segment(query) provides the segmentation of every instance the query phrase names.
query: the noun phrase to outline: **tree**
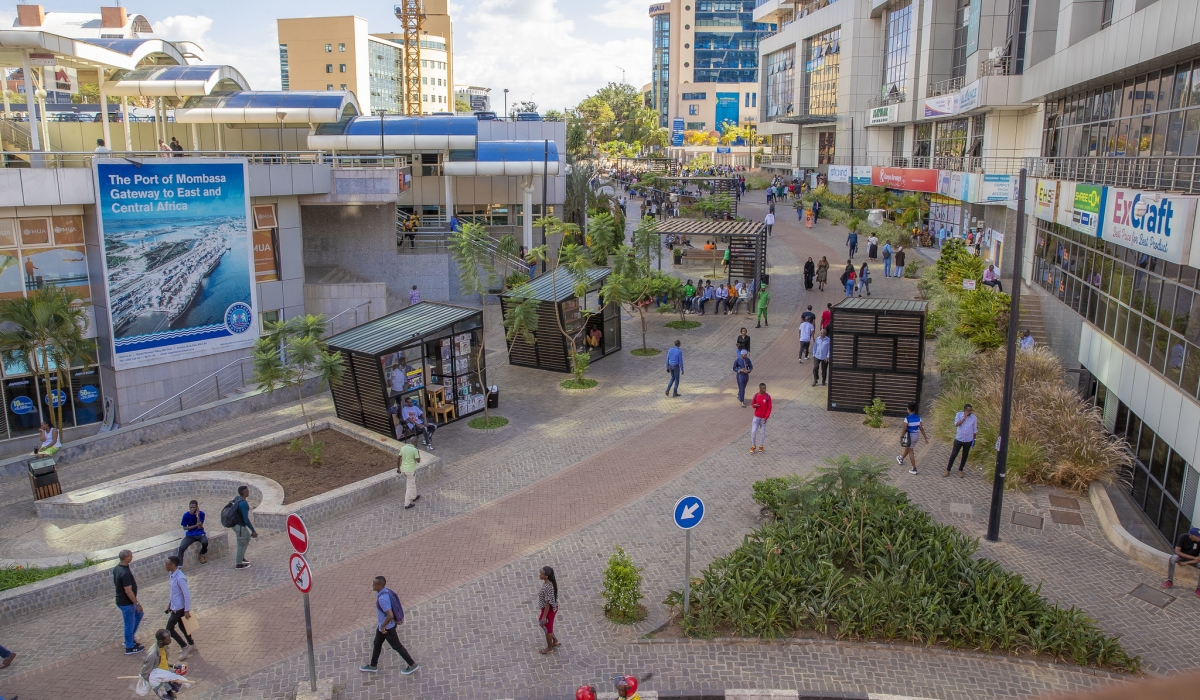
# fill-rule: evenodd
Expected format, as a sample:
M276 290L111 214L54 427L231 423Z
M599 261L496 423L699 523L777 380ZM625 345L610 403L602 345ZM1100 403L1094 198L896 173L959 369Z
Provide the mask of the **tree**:
M302 438L296 438L289 444L289 449L299 449L308 454L312 464L319 464L322 460L323 443L315 439L314 421L307 415L303 394L303 383L312 375L319 379L319 391L326 385L339 382L345 370L343 358L340 353L331 353L322 338L326 330L326 318L322 315L303 315L284 321L268 322L265 329L266 333L256 341L252 356L252 363L255 380L269 394L282 387L295 387L309 437L308 446L303 445Z
M496 275L488 232L485 226L468 221L459 231L450 233L449 249L459 271L460 289L466 294L479 294L482 308L486 310L486 292L493 286ZM474 374L482 386L483 381L484 343L480 342L476 350L476 358ZM514 254L515 238L507 235L508 241L502 239L500 246ZM486 400L484 406L484 426L492 424Z
M515 118L517 114L530 112L535 113L538 111L538 106L536 102L532 101L522 101L518 102L515 102L510 108L509 118Z
M533 222L533 226L544 227L548 235L560 235L557 254L551 258L546 245L533 248L528 255L530 262L549 263L547 274L551 275L551 287L557 290L559 279L567 277L573 287L574 297L584 298L591 283L589 272L594 266L586 247L574 242L580 236L578 226L563 221L555 217L543 217ZM581 341L587 325L586 320L593 312L587 309L582 309L584 321L576 331L571 332L564 327L561 315L555 314L557 329L572 350L571 357L571 369L577 383L581 384L591 356L586 352L574 352Z
M48 285L30 292L26 297L0 301L0 325L8 329L0 332L0 352L11 364L29 366L41 378L44 401L49 409L49 415L43 412L42 401L37 401L39 416L59 430L59 440L63 440L63 413L62 387L69 387L69 371L71 366L91 361L96 349L95 342L84 337L87 328L88 316L86 310L88 303L68 288Z
M678 283L679 279L652 269L653 256L652 249L660 249L655 218L647 216L642 221L633 234L632 245L623 245L617 250L613 260L612 271L600 293L607 302L628 306L631 312L638 314L642 331L642 352L648 354L647 339L647 322L646 311L652 302L670 291L672 280Z
M616 252L624 239L624 232L618 229L617 223L611 213L604 211L589 217L588 239L587 243L590 249L593 263L599 266L606 266L608 262L608 257Z
M550 109L545 112L543 116L543 121L552 122L561 122L566 121L566 115L562 111L555 109Z
M684 131L684 141L685 145L696 146L713 146L717 144L717 137L710 132L702 131Z
M454 102L454 108L455 112L463 114L470 114L474 112L468 99L457 95Z

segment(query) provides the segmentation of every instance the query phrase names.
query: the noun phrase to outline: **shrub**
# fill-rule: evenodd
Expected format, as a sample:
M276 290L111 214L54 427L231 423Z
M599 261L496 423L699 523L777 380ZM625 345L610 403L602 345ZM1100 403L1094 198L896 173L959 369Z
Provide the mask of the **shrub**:
M984 287L975 290L965 291L959 296L958 317L959 324L954 331L969 340L981 349L994 349L1004 345L1007 337L1011 298L1008 294L994 292L989 288Z
M98 563L94 560L86 559L81 563L70 563L63 565L51 567L34 567L12 566L0 568L0 591L7 590L43 580L79 569L88 567Z
M959 324L959 313L960 301L958 296L946 293L938 284L935 294L930 299L930 307L927 314L926 331L928 337L940 337L953 334Z
M882 481L887 468L866 456L855 461L843 455L799 482L795 498L783 499L775 509L776 519L746 536L741 546L711 564L693 586L689 613L680 620L686 633L699 636L727 629L743 636L776 638L807 629L839 638L893 640L1020 654L1039 654L1082 665L1138 672L1142 660L1127 653L1116 638L1108 637L1078 609L1053 606L1019 576L1005 571L996 561L975 558L979 543L951 526L939 524L931 516L909 502L904 493ZM665 602L678 610L683 594L673 590ZM760 492L784 494L777 481Z
M604 585L603 596L605 600L605 613L610 620L622 624L629 624L643 619L646 614L645 608L639 603L643 597L641 589L642 581L641 568L636 566L621 546L615 546L604 573Z
M863 410L867 417L864 421L864 424L873 428L883 428L883 415L887 405L879 398L875 397L870 405L865 406Z
M966 338L952 334L947 334L938 338L934 351L935 362L944 386L953 383L964 377L974 368L979 356L974 344Z

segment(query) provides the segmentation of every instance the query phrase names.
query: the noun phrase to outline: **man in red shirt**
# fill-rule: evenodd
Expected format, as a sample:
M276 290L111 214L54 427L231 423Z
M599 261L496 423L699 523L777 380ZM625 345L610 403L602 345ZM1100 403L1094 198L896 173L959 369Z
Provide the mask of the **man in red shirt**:
M750 453L764 452L767 422L772 412L772 400L766 389L765 383L760 383L758 393L754 395L751 405L755 409L750 433L752 442Z
M827 308L822 312L820 329L824 330L827 329L831 321L831 303L827 303Z

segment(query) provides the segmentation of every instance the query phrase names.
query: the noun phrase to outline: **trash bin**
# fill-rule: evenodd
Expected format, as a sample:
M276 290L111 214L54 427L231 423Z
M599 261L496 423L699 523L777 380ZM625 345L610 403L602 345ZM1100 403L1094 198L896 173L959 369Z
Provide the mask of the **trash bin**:
M488 387L488 392L486 400L488 409L497 409L499 406L499 393L498 386L494 385Z
M61 487L56 470L56 461L50 456L31 460L28 465L29 476L34 500L40 500L62 494Z

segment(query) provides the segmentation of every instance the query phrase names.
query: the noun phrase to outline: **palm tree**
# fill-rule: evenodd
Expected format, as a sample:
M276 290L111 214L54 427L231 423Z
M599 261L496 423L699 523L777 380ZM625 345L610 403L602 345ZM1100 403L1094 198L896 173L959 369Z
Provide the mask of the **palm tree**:
M89 304L69 288L47 285L42 288L29 292L28 296L0 301L0 348L0 352L8 362L28 365L40 377L47 404L53 410L49 411L49 421L62 434L64 401L50 391L61 392L64 386L69 387L69 367L91 360L97 348L93 340L84 337L88 323L86 308ZM39 418L47 419L38 400ZM51 375L57 380L56 387L51 384Z

